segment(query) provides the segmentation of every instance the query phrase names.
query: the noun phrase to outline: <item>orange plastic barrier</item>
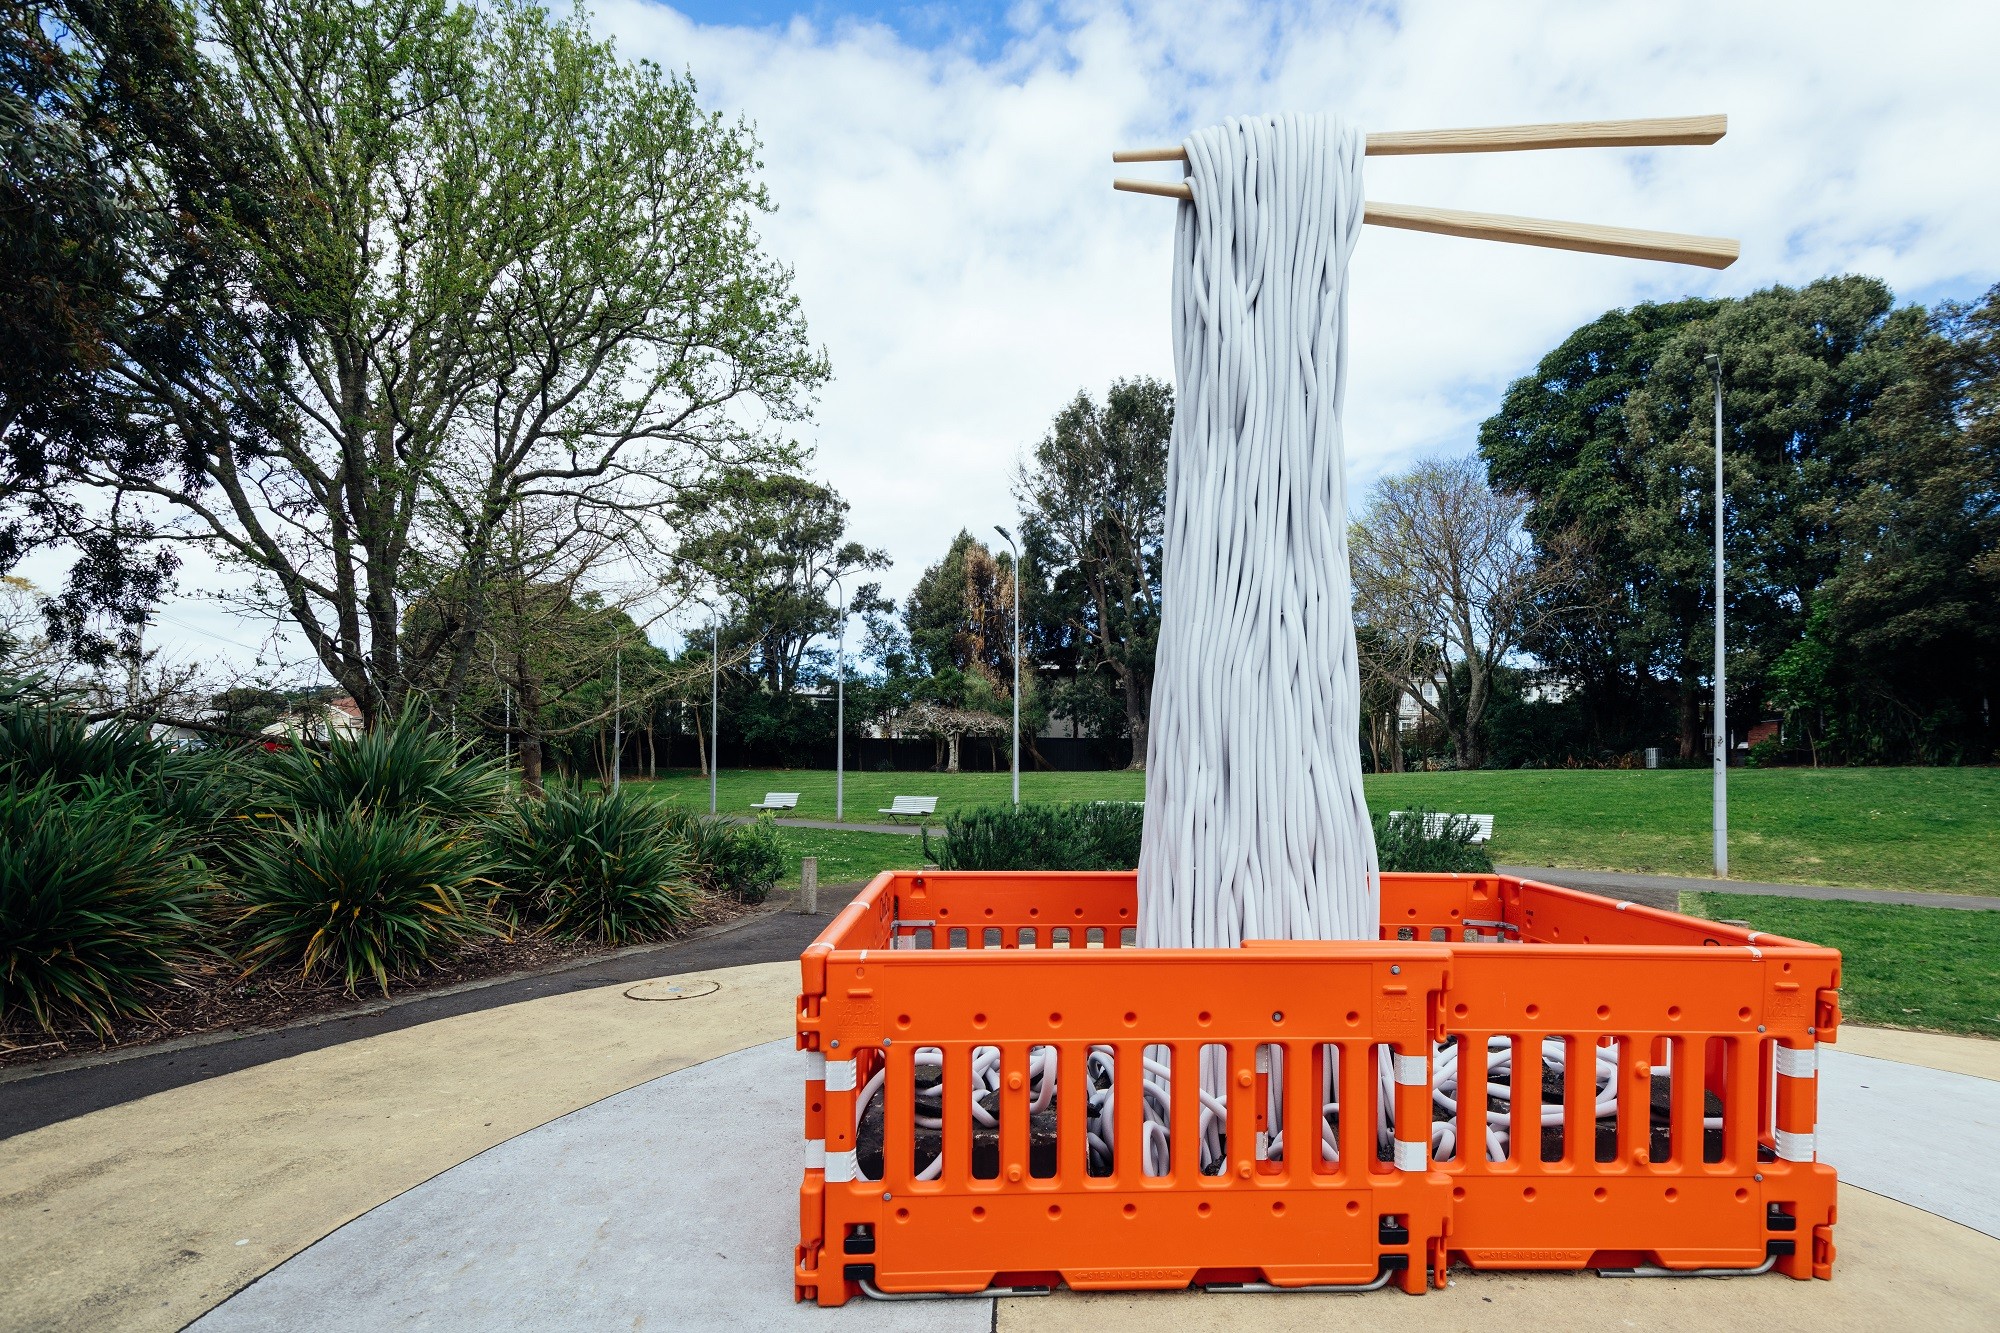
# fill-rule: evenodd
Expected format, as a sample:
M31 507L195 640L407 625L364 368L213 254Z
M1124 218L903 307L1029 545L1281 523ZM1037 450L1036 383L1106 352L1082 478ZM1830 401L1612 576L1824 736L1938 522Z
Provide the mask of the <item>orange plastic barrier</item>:
M880 875L803 954L797 1042L808 1060L796 1297L835 1306L858 1294L964 1293L1067 1285L1079 1289L1427 1286L1454 1260L1482 1269L1775 1270L1797 1279L1831 1276L1836 1176L1815 1158L1816 1046L1836 1037L1838 952L1508 876L1384 874L1382 940L1364 943L1254 941L1237 950L1132 949L1132 873L932 872ZM1457 1087L1507 1093L1463 1109L1473 1128L1434 1155L1439 1043L1451 1043ZM1320 1151L1281 1147L1272 1121L1322 1128ZM1213 1125L1225 1149L1204 1173L1201 1135ZM1514 1095L1509 1053L1542 1076ZM1204 1061L1225 1089L1221 1098L1202 1091ZM1094 1139L1089 1100L1105 1108Z

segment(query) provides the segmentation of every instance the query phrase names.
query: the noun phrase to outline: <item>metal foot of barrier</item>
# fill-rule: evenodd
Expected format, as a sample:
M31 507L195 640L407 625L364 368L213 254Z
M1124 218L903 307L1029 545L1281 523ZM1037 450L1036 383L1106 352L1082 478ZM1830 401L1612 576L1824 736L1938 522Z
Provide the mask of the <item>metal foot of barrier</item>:
M1605 1278L1727 1278L1757 1276L1772 1271L1781 1255L1773 1253L1761 1264L1752 1268L1732 1268L1674 1269L1648 1266L1620 1269L1598 1269L1598 1276Z
M1003 1297L1026 1297L1051 1295L1053 1288L1045 1286L1007 1287L991 1287L975 1292L885 1292L866 1279L858 1279L858 1284L863 1294L872 1299L885 1301L952 1300L982 1300Z
M1384 1267L1375 1279L1365 1284L1337 1285L1279 1286L1263 1283L1213 1283L1204 1285L1200 1288L1204 1293L1221 1294L1358 1294L1380 1290L1388 1284L1399 1269L1395 1267Z

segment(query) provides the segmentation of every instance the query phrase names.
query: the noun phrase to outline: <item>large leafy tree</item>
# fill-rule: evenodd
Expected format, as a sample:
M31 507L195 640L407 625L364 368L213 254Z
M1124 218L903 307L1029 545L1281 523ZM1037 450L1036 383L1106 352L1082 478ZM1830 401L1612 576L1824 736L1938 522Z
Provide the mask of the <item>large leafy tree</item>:
M850 617L864 620L890 607L876 582L859 580L889 565L887 553L847 537L848 502L829 486L794 473L731 469L707 486L683 496L671 518L680 538L669 583L693 587L720 619L719 640L725 672L724 740L785 763L814 761L833 740L833 707L819 702L819 687L830 681L836 666L828 637L837 632L842 595ZM868 708L849 697L849 734L866 719Z
M755 179L755 137L699 106L690 80L621 60L576 17L560 23L526 0L474 8L435 0L203 0L220 94L274 158L281 226L254 233L214 207L196 213L253 258L240 283L184 301L193 368L168 372L126 355L111 357L100 376L171 444L151 453L86 451L67 476L100 496L145 501L159 537L197 542L257 575L260 605L297 625L325 668L374 718L399 708L419 677L463 689L489 611L488 582L521 583L496 561L503 527L520 506L554 500L586 509L630 546L656 542L648 516L720 468L782 465L794 452L778 430L805 412L827 366L807 342L786 271L761 254L753 222L770 203ZM222 316L243 305L278 313L252 359L210 355ZM450 580L455 594L419 626L405 614L410 598ZM269 405L263 382L279 386L276 409L241 429L246 404Z
M288 248L284 223L293 200L270 143L232 100L226 83L200 54L194 17L173 0L32 0L7 6L0 22L0 265L10 277L0 290L0 571L38 544L63 540L79 550L68 586L52 603L57 630L93 658L112 646L93 630L96 612L108 610L127 645L177 564L171 552L130 540L149 526L116 484L87 506L70 484L80 475L198 475L209 449L233 441L252 451L266 445L282 412L283 357L275 356L290 317L257 299L258 254ZM175 417L148 387L169 384L216 397L200 420Z
M1527 524L1540 544L1574 532L1590 551L1588 613L1556 618L1528 646L1597 701L1600 726L1624 748L1639 742L1651 720L1646 704L1666 694L1683 757L1702 749L1701 702L1712 665L1712 403L1707 355L1718 352L1723 365L1731 676L1742 703L1757 702L1762 673L1802 631L1807 599L1838 563L1832 520L1862 460L1881 446L1870 419L1877 400L1901 375L1905 349L1922 322L1914 311L1895 311L1889 290L1873 279L1848 275L1724 302L1687 302L1612 312L1580 330L1509 390L1500 412L1481 426L1480 446L1495 484L1525 491L1534 500Z
M1060 412L1017 476L1014 493L1022 513L1024 563L1034 577L1024 579L1024 619L1030 620L1038 659L1066 668L1059 708L1105 721L1116 718L1133 741L1131 767L1144 768L1160 608L1160 544L1164 533L1166 465L1173 415L1172 387L1159 380L1142 377L1114 382L1101 405L1083 392Z
M2000 719L1994 716L1994 682L2000 679L2000 285L1973 304L1946 303L1930 314L1922 332L1908 341L1903 376L1881 393L1872 416L1873 447L1855 461L1836 502L1818 508L1835 541L1833 572L1808 596L1805 632L1777 656L1771 673L1779 703L1798 720L1815 759L1830 742L1833 758L1988 762L2000 746Z

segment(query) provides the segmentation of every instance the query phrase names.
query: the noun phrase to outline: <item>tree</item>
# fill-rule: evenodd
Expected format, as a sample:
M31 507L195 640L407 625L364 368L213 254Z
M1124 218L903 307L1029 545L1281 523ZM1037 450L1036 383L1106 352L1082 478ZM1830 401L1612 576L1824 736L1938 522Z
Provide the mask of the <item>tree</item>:
M1395 682L1451 734L1461 768L1478 768L1485 762L1485 716L1495 674L1543 619L1559 613L1576 579L1574 555L1546 539L1539 555L1523 530L1526 497L1489 488L1481 464L1473 457L1432 461L1376 482L1361 520L1353 525L1349 546L1358 621L1368 626L1379 672Z
M1506 393L1500 411L1481 425L1478 445L1493 485L1525 493L1532 502L1523 523L1538 545L1581 537L1586 553L1580 575L1585 593L1571 613L1547 619L1524 643L1530 652L1587 698L1599 744L1621 752L1641 744L1656 719L1660 678L1677 674L1678 662L1657 631L1661 622L1690 623L1699 610L1699 590L1660 576L1649 551L1627 528L1628 512L1639 506L1650 464L1634 448L1625 412L1626 401L1642 386L1663 345L1680 329L1713 315L1716 301L1690 300L1612 311L1574 332Z
M955 537L944 558L921 573L905 603L905 621L913 655L933 677L953 670L981 674L1002 696L1010 695L1013 665L1013 628L1014 572L1010 553L995 554L965 530Z
M1879 394L1870 425L1874 445L1856 461L1838 502L1823 509L1835 541L1835 568L1808 597L1806 633L1778 656L1772 671L1780 705L1805 722L1814 759L1828 740L1842 759L1990 762L2000 744L2000 721L1993 716L1993 682L2000 677L2000 284L1974 304L1944 303L1907 346L1903 375Z
M297 625L327 671L376 719L399 708L419 676L461 690L479 642L498 535L517 507L554 497L627 522L626 541L649 533L647 516L720 467L771 467L796 454L775 427L802 416L828 368L806 342L787 272L760 253L752 221L770 202L754 179L756 143L748 129L699 108L691 80L620 60L575 17L559 24L526 0L473 9L434 0L206 0L226 94L276 156L283 244L241 234L255 265L237 288L274 319L250 366L200 355L186 374L114 357L104 374L172 438L175 460L89 455L70 475L89 492L151 500L155 536L197 541L257 575L264 606ZM421 636L405 637L407 598L452 579L461 586ZM240 429L255 373L281 384L280 412ZM222 298L202 292L188 321L198 335Z
M1481 426L1480 446L1495 485L1524 491L1533 502L1526 521L1537 542L1579 540L1589 553L1584 571L1592 593L1575 614L1551 617L1526 646L1597 700L1601 725L1626 748L1640 742L1654 700L1665 691L1683 758L1705 749L1703 703L1712 673L1712 402L1707 355L1720 351L1724 373L1729 676L1737 708L1755 702L1763 673L1803 631L1806 601L1839 560L1833 517L1854 489L1858 463L1882 446L1869 419L1878 398L1899 379L1920 313L1895 309L1888 289L1873 279L1848 275L1724 302L1685 302L1609 313L1571 336L1528 377L1510 387L1500 412Z
M895 714L891 721L897 731L937 739L947 752L941 771L956 773L960 771L960 742L965 736L986 737L1005 736L1010 729L1009 721L991 712L973 708L958 708L930 701L918 701Z
M62 540L80 549L69 584L50 604L57 633L90 660L102 662L114 644L92 628L97 612L108 611L126 652L178 563L172 553L131 540L150 526L117 487L87 506L69 484L82 472L165 474L196 469L211 439L133 388L135 382L230 386L229 401L212 415L249 449L259 448L279 413L284 364L270 355L286 318L254 299L256 254L285 248L281 226L289 188L263 135L230 103L227 86L201 56L191 15L170 0L32 0L8 6L0 28L0 262L10 277L0 298L0 573L36 545Z
M1130 768L1144 768L1160 605L1160 545L1164 530L1166 462L1174 412L1171 386L1143 377L1114 382L1101 406L1083 392L1064 409L1016 475L1015 498L1021 508L1024 563L1036 570L1034 605L1039 650L1052 658L1069 657L1073 679L1104 672L1114 680L1133 747Z
M710 581L735 609L725 637L742 640L767 691L775 697L791 697L811 673L808 656L812 643L839 627L834 581L889 567L887 553L845 538L849 504L829 486L790 473L764 474L748 469L731 469L709 486L685 494L674 509L674 525L682 535L676 555L682 583L691 578ZM879 583L847 584L850 613L866 614L879 610Z

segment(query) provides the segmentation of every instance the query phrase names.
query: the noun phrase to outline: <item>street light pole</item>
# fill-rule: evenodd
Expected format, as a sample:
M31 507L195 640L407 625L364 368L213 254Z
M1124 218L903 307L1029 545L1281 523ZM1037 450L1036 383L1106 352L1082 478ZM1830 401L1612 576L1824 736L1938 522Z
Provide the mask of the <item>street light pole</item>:
M719 682L718 625L713 608L711 608L711 660L712 672L709 762L711 782L710 805L711 815L716 815L718 806L718 770L719 748Z
M996 530L1007 542L1014 556L1013 583L1013 702L1012 801L1017 807L1020 803L1020 638L1019 603L1021 563L1019 550L1007 528L996 524Z
M619 792L622 769L622 642L614 651L614 715L612 755L613 770L611 788L614 795Z
M840 594L838 618L837 665L836 771L836 823L844 821L844 664L845 608L844 584L837 575L832 580Z
M1727 781L1728 733L1726 724L1725 659L1724 512L1722 371L1719 354L1710 354L1707 359L1711 368L1714 398L1714 619L1713 726L1713 807L1712 828L1714 872L1717 878L1728 878L1727 819Z

